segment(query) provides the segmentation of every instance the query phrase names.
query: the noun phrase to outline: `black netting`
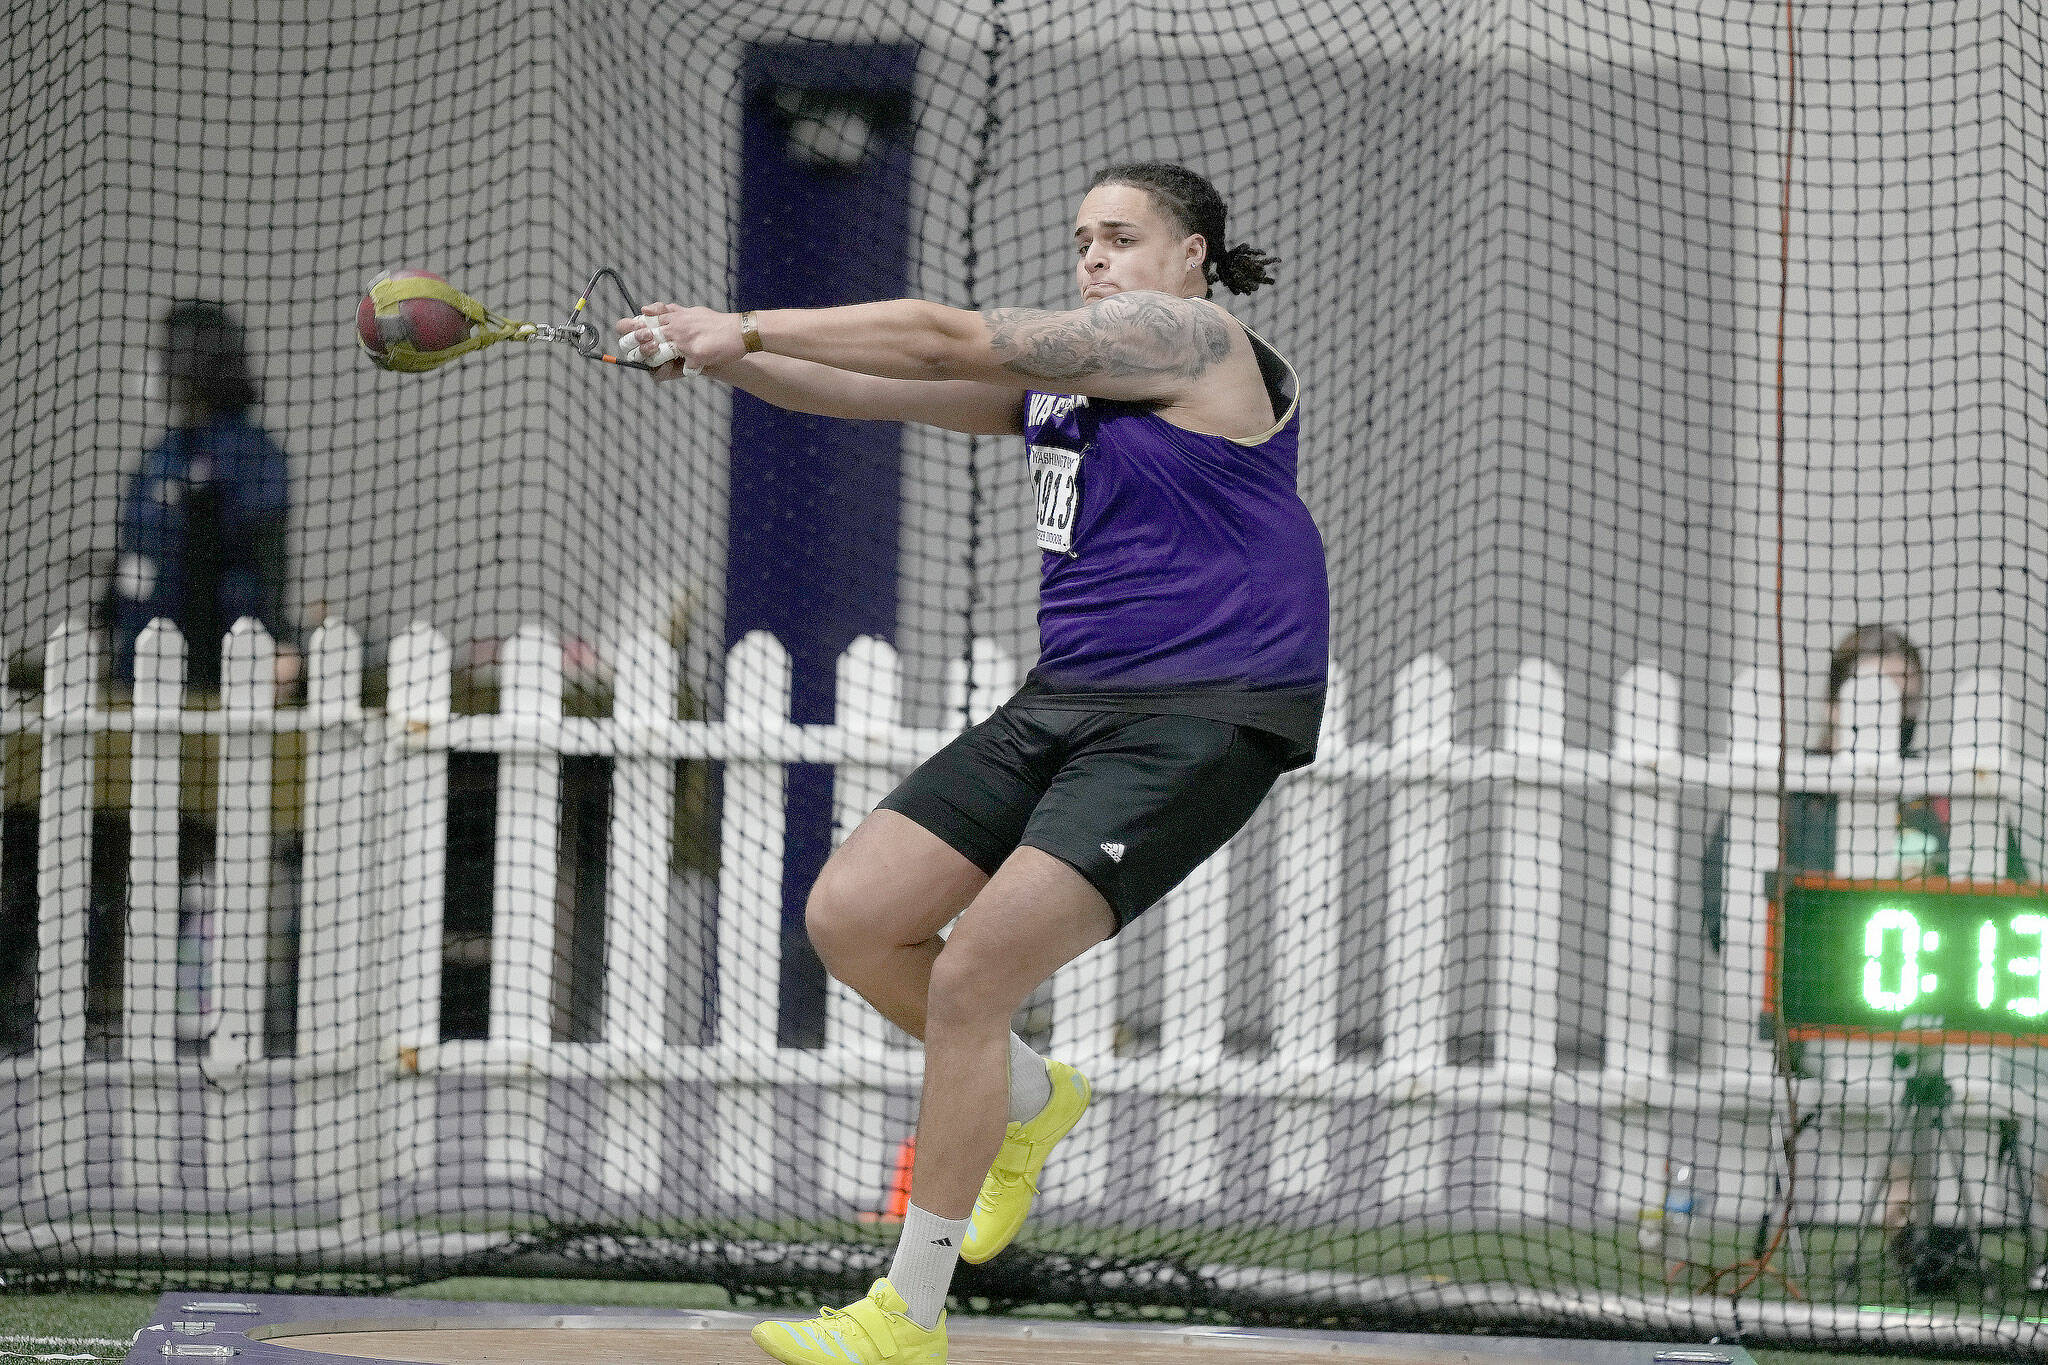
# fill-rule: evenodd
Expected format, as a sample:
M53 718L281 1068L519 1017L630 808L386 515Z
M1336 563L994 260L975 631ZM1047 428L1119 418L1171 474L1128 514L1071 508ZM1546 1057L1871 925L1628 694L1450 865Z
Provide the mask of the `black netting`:
M1073 3L257 6L98 1L9 7L0 230L10 448L0 643L7 652L0 931L0 1265L12 1283L375 1285L485 1268L701 1279L765 1302L858 1292L888 1258L920 1054L824 972L801 927L805 893L832 846L912 765L1013 690L1037 652L1031 477L1017 440L786 414L706 380L656 385L545 340L509 340L420 376L374 368L351 331L367 282L387 269L429 269L511 317L558 324L599 265L646 298L768 309L912 296L964 307L1070 307L1073 208L1101 165L1156 156L1196 165L1224 191L1238 240L1280 257L1276 286L1229 303L1302 377L1302 492L1328 544L1337 681L1317 764L1284 780L1242 834L1159 907L1027 1001L1019 1032L1095 1078L1097 1105L1056 1159L1021 1245L954 1283L964 1301L1322 1324L1460 1323L1563 1332L2039 1352L2048 1164L2037 1043L2048 1034L2048 726L2045 722L2048 24L2035 4ZM163 321L178 300L221 303L180 344L246 349L261 398L231 430L180 427L187 381Z

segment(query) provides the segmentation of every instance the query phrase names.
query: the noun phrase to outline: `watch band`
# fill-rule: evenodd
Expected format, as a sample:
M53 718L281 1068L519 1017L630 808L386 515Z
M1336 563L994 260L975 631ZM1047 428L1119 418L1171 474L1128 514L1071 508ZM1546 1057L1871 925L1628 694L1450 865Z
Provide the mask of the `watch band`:
M758 353L765 349L759 333L756 318L752 310L740 312L739 319L744 348L747 353Z

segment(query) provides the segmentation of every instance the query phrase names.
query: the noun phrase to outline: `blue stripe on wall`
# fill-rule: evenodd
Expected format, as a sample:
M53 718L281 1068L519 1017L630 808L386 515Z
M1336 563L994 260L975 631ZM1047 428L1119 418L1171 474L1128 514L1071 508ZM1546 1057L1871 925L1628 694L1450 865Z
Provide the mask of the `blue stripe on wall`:
M903 296L908 286L915 46L801 44L753 47L742 68L744 116L735 266L737 307L817 307ZM726 626L728 647L752 629L770 630L791 651L794 720L827 724L834 718L836 660L859 634L896 638L901 432L894 424L839 421L788 412L735 392L731 437ZM802 929L803 903L831 848L832 768L798 764L790 769L783 904L782 1042L792 1047L821 1043L826 977ZM850 123L870 130L864 153L850 165L829 159L848 145L834 139Z

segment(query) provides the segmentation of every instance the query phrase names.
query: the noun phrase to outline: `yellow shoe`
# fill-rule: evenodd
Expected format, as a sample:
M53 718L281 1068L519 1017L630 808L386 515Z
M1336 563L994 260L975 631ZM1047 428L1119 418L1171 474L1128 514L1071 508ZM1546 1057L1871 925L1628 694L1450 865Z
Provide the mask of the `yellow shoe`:
M1009 1123L1004 1141L977 1198L961 1253L962 1259L976 1264L988 1261L1011 1243L1025 1221L1038 1189L1037 1180L1054 1146L1072 1130L1090 1103L1093 1088L1081 1073L1053 1059L1046 1063L1052 1083L1052 1097L1040 1113L1024 1123Z
M949 1356L944 1312L933 1330L927 1331L907 1315L907 1306L886 1278L875 1281L867 1297L842 1310L826 1308L819 1317L798 1321L766 1321L752 1328L752 1338L772 1359L791 1365L944 1365Z

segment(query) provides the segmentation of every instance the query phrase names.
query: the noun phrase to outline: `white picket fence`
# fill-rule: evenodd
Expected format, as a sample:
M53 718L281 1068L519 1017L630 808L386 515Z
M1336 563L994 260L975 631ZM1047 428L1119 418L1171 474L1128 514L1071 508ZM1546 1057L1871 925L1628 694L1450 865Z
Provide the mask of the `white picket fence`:
M296 1186L340 1203L339 1222L305 1237L341 1241L373 1235L392 1187L431 1178L442 1141L436 1078L484 1085L486 1178L537 1183L550 1179L549 1112L564 1081L601 1094L601 1182L628 1198L683 1177L665 1153L664 1090L682 1083L716 1092L718 1140L687 1175L742 1203L777 1197L778 1092L818 1086L842 1157L819 1163L817 1197L833 1208L872 1207L885 1185L920 1060L847 991L834 988L824 1049L777 1045L786 764L834 764L840 836L950 732L904 725L903 675L890 645L863 638L839 661L836 724L792 724L788 655L765 633L746 636L728 657L721 720L676 720L676 656L652 635L618 649L609 719L564 717L561 650L543 629L522 629L503 652L497 714L455 716L449 643L421 625L392 642L385 709L365 710L359 637L330 622L309 643L305 707L275 706L272 641L246 620L227 638L219 708L186 708L182 641L161 622L141 637L132 709L104 709L93 637L73 626L51 637L38 709L7 700L0 727L42 739L35 1050L0 1067L36 1108L24 1189L0 1192L0 1250L52 1245L95 1139L115 1152L102 1177L145 1191L189 1183L178 1162L172 1099L192 1065L176 1057L177 823L180 737L219 736L215 1000L205 1057L208 1189L230 1191L279 1147L265 1097L288 1086ZM1754 1219L1771 1199L1775 1077L1756 1025L1763 984L1766 869L1776 864L1779 687L1754 670L1736 679L1725 752L1682 753L1679 681L1652 667L1631 668L1616 687L1610 752L1567 746L1563 678L1552 664L1528 661L1507 686L1498 748L1453 743L1454 679L1443 661L1424 656L1400 671L1383 739L1356 741L1342 677L1330 696L1321 758L1279 784L1272 885L1254 898L1269 916L1274 1038L1267 1056L1227 1051L1225 949L1239 849L1226 846L1153 913L1169 918L1159 1047L1119 1049L1118 940L1070 965L1051 990L1052 1052L1086 1069L1104 1097L1143 1097L1159 1113L1153 1196L1192 1213L1244 1194L1215 1140L1249 1100L1265 1116L1263 1198L1308 1207L1356 1171L1347 1119L1366 1103L1390 1117L1372 1172L1381 1218L1441 1211L1452 1197L1508 1215L1623 1217L1654 1201L1669 1145L1687 1143L1722 1217ZM1896 874L1895 801L1920 792L1952 797L1954 875L1997 878L2013 813L2042 810L2043 773L2022 770L2001 679L1981 672L1961 679L1948 752L1913 760L1888 751L1900 704L1889 682L1858 679L1843 700L1851 743L1833 757L1790 756L1790 787L1841 794L1839 872ZM562 757L612 758L602 1039L559 1042L551 1025ZM440 1041L449 754L499 754L489 1039ZM667 923L675 759L724 762L712 1042L680 1047L664 1040L679 982ZM86 932L95 735L131 734L130 902L120 1060L87 1058ZM1610 805L1604 1067L1560 1066L1563 926L1587 912L1564 898L1566 793ZM1680 930L1680 793L1720 793L1731 812L1724 971L1702 987L1710 1019L1698 1067L1672 1065ZM1389 834L1381 1052L1361 1059L1342 1048L1338 974L1349 789L1373 782ZM274 734L306 734L297 1056L266 1059L261 1045ZM1487 1064L1452 1064L1452 796L1477 785L1496 802ZM1987 1178L1993 1120L2038 1114L2036 1094L1974 1052L1950 1066L1977 1173ZM1080 1217L1112 1197L1113 1142L1100 1133L1065 1148L1047 1206ZM952 676L953 712L984 716L1016 686L1018 665L984 642ZM1882 1068L1801 1086L1879 1134L1896 1095ZM1588 1143L1564 1113L1595 1114L1600 1135L1590 1208L1573 1193L1558 1146ZM1455 1173L1454 1114L1493 1114L1480 1191ZM1859 1165L1813 1206L1816 1218L1849 1219L1863 1195ZM93 1086L126 1096L112 1133L95 1132L80 1097ZM1825 1176L1829 1149L1864 1149L1839 1135L1810 1138Z

